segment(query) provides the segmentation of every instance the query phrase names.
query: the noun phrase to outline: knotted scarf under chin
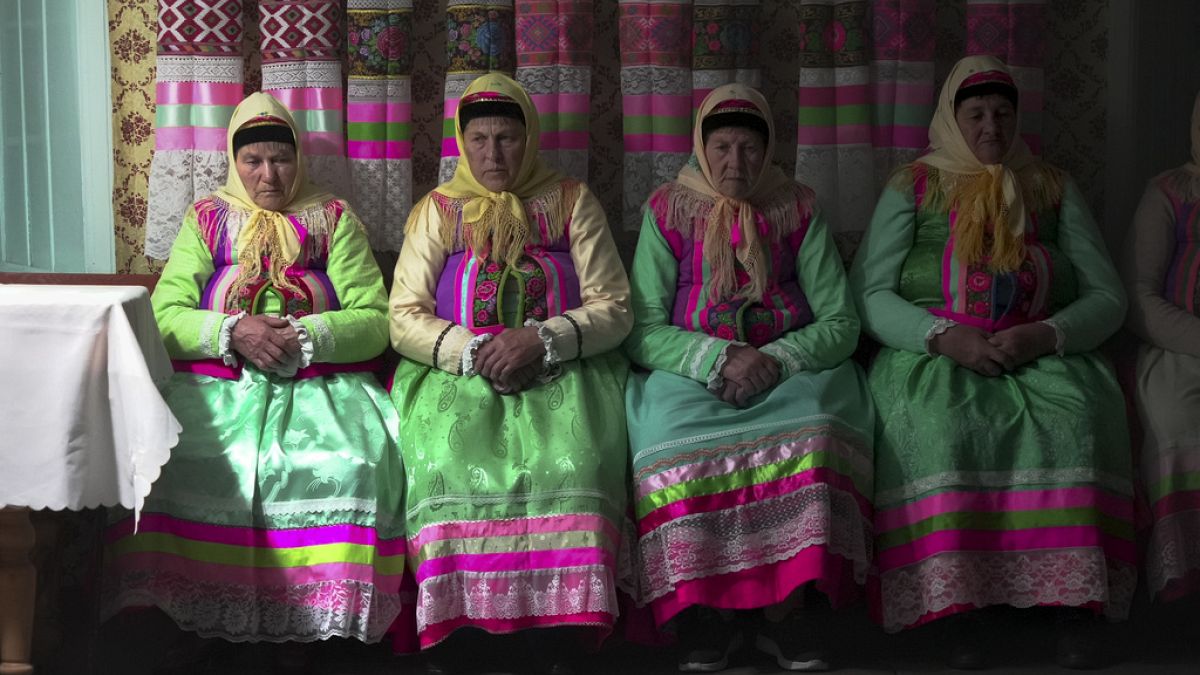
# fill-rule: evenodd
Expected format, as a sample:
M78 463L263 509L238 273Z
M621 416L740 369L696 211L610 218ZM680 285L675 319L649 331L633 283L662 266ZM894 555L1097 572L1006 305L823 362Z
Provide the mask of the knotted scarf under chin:
M983 172L955 177L947 193L947 201L956 212L954 229L956 255L963 265L978 264L985 256L984 241L990 229L992 236L991 250L985 253L988 257L987 267L991 271L1000 273L1016 271L1024 260L1025 254L1024 234L1027 212L1021 188L1013 171L1003 164L986 165Z
M285 289L299 293L299 287L286 277L286 270L296 262L300 252L300 242L293 226L286 216L278 212L259 208L252 211L238 234L237 242L239 273L232 286L229 297L237 298L243 290L261 277L264 257L269 260L268 278L273 286L280 290Z
M713 274L709 298L715 301L735 295L754 301L760 301L766 287L766 270L762 262L763 244L761 240L769 234L769 225L749 202L721 196L715 199L705 221L704 245L705 257ZM745 285L739 286L736 277L736 269L732 259L736 257L749 278Z

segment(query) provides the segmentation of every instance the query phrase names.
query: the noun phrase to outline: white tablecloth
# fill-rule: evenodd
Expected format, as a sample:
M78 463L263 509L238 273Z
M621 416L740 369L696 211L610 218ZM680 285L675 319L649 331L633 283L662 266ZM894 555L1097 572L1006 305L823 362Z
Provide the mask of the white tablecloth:
M182 429L157 389L173 372L155 322L146 289L139 286L0 285L0 504L38 509L74 509L119 505L139 511Z

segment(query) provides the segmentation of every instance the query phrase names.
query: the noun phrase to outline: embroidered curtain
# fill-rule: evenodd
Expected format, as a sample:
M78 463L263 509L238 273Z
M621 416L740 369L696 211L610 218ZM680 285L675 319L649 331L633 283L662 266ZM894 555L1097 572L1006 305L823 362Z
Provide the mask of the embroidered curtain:
M493 69L512 74L527 87L540 110L544 159L593 186L615 230L636 230L643 201L658 184L672 179L689 154L694 110L712 88L733 80L760 87L773 105L779 136L775 160L815 189L837 232L852 233L865 227L877 194L892 169L923 151L939 79L963 53L994 52L1011 63L1022 88L1023 133L1037 149L1043 103L1043 0L555 0L109 0L111 13L135 7L158 20L154 101L146 101L155 121L145 220L145 255L166 257L186 206L225 180L224 131L233 107L246 92L262 88L277 95L297 113L313 179L349 199L364 220L376 251L397 251L402 243L402 225L412 202L452 173L457 162L452 116L461 92L478 75ZM131 38L112 34L115 55ZM118 236L118 250L139 244Z

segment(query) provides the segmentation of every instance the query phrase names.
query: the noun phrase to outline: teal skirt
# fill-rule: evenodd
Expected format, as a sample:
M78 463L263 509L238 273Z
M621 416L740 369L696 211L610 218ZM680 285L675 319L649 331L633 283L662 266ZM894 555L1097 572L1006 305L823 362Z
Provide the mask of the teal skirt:
M659 625L693 604L733 609L756 609L780 602L811 581L838 605L865 581L871 558L872 449L874 411L861 369L850 361L825 371L797 373L740 409L722 401L699 382L663 371L636 374L630 378L626 400L633 468L634 510L637 521L637 601L650 605Z
M135 535L132 518L125 514L108 529L106 605L110 613L129 606L158 606L185 629L232 640L305 641L337 636L377 642L400 613L406 544L402 517L403 471L398 444L400 421L386 394L370 373L348 373L298 380L277 377L247 365L237 381L176 372L162 393L184 430L146 501Z
M616 575L625 505L627 444L622 397L629 366L616 351L562 364L562 376L515 395L497 395L483 377L465 378L402 359L395 373L392 396L401 417L402 445L408 480L405 507L411 567L417 584L416 623L421 646L435 645L460 626L472 626L499 634L532 627L575 625L595 627L598 637L609 632L617 614Z

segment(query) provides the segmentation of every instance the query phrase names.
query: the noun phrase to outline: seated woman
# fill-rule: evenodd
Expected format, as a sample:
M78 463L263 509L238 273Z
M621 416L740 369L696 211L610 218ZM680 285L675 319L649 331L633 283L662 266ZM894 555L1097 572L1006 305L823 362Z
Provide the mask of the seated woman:
M422 648L437 645L458 628L472 627L496 634L549 626L572 627L597 641L610 631L617 613L616 568L625 503L626 435L622 397L629 366L616 348L629 331L628 282L599 202L584 185L547 167L538 157L539 119L528 94L512 79L492 72L473 81L461 98L454 121L460 158L454 177L419 201L410 216L391 294L391 339L403 358L396 371L391 397L400 412L409 490L405 510L417 587L417 629ZM533 652L559 673L569 666L563 640L553 640ZM439 668L453 668L454 649L443 649L433 662Z
M397 444L399 418L371 369L386 346L386 293L362 225L344 201L309 184L292 115L272 96L255 92L235 108L228 132L229 177L224 187L190 207L152 299L158 325L177 369L163 394L184 428L179 442L147 500L135 533L132 517L111 527L109 552L114 580L110 608L155 605L186 630L236 641L310 641L339 636L377 642L400 612L405 543L402 518L403 474Z
M1110 367L1094 350L1119 327L1126 306L1122 288L1078 189L1062 171L1034 157L1016 133L1018 91L1005 65L994 57L967 57L956 64L942 89L930 130L931 152L897 171L881 196L850 276L866 331L883 344L867 375L880 417L876 443L875 518L877 585L873 609L887 631L897 631L956 614L950 666L972 668L986 663L973 610L993 605L1059 607L1063 609L1058 662L1067 667L1094 666L1099 658L1095 614L1125 618L1137 579L1132 535L1131 460L1122 396Z
M811 189L792 180L770 162L776 136L768 103L756 90L737 84L718 87L702 102L693 134L694 154L675 181L660 187L649 199L636 252L632 280L635 327L624 345L633 362L650 370L630 377L626 400L634 476L634 508L637 521L640 603L649 603L658 625L674 620L680 643L679 668L687 672L723 669L742 634L722 610L766 609L756 645L789 671L826 668L815 607L803 608L807 587L818 589L836 603L865 581L870 558L870 506L874 409L860 369L847 359L856 348L859 326L840 259Z
M1130 297L1129 328L1145 341L1137 358L1137 405L1145 430L1140 458L1142 478L1150 501L1153 520L1145 564L1147 589L1161 600L1171 600L1200 590L1200 485L1195 478L1200 475L1200 309L1194 252L1200 241L1200 221L1196 217L1200 204L1200 96L1196 97L1191 124L1192 161L1153 178L1146 190L1127 237L1125 275Z

